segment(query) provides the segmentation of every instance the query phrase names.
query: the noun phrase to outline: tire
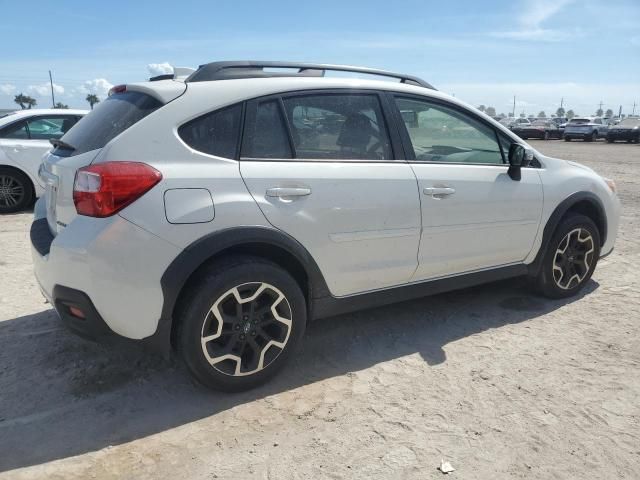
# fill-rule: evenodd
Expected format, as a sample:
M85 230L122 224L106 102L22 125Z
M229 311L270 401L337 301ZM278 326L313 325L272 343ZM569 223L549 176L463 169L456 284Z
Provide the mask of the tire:
M182 299L179 314L178 349L189 370L198 381L209 388L229 392L248 390L266 382L282 369L294 352L304 334L307 319L305 298L299 286L290 274L275 264L258 257L244 256L235 256L211 264L197 278L186 298ZM207 343L202 340L207 337L213 337Z
M614 143L614 139L610 137L607 137L606 140L607 143Z
M19 170L12 168L4 167L0 167L0 214L12 213L24 210L31 205L34 197L34 191L32 183L28 176Z
M600 249L600 236L597 226L589 217L579 214L569 214L560 222L549 243L543 258L540 270L536 279L536 285L538 289L544 296L557 299L573 296L581 290L591 277L599 259Z
M570 142L571 140L572 139L566 136L563 136L564 141L566 142Z
M585 139L584 140L588 142L596 142L598 139L598 135L597 131L594 131L589 137L585 137Z

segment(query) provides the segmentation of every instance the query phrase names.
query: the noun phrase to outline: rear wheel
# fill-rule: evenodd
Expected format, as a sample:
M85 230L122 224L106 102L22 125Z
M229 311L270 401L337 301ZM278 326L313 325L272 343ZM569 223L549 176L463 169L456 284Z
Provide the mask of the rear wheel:
M0 213L11 213L23 210L29 206L33 200L34 193L32 184L29 178L22 172L16 169L4 167L0 167Z
M607 143L614 143L614 139L611 137L607 136L606 139Z
M571 140L568 136L564 135L566 136L563 136L564 141L566 142L570 142Z
M590 136L586 137L585 136L585 141L593 142L597 141L598 137L598 135L597 131L594 131Z
M277 373L291 356L303 336L306 324L306 303L300 287L288 273L276 265L261 258L240 256L212 264L200 277L195 288L182 303L184 307L180 315L179 348L182 356L194 377L207 387L225 391L238 391L250 389L264 383Z
M561 222L553 236L544 255L540 271L536 280L538 288L545 296L552 298L562 298L572 296L582 289L593 273L599 258L600 250L600 236L596 225L589 217L578 214L570 214Z

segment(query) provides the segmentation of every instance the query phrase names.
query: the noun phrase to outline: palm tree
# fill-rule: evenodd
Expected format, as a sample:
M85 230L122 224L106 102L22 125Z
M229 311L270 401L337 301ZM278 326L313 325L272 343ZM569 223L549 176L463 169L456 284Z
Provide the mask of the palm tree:
M21 109L30 109L37 104L36 100L33 98L29 96L24 95L21 93L14 97L14 102L20 105Z
M56 109L68 109L69 107L69 106L60 102L57 102L54 107Z
M88 94L86 98L86 100L90 105L91 109L93 110L94 105L100 102L99 98L94 94Z

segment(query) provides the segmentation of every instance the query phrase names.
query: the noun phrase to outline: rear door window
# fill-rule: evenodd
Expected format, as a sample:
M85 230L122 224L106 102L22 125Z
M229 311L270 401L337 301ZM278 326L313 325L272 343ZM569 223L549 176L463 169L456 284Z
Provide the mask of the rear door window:
M257 103L256 109L248 114L243 139L241 156L245 158L268 159L289 159L293 157L286 124L278 100L268 100Z
M77 126L63 136L62 142L73 147L72 151L66 148L57 148L53 153L67 156L80 154L104 147L108 142L145 117L162 106L161 102L147 94L133 91L127 91L122 93L117 93L110 96L82 119Z
M336 93L322 93L324 94L298 95L284 99L284 106L289 120L296 158L304 159L357 160L392 160L391 146L378 96L374 94Z
M59 139L76 123L78 117L74 116L55 116L51 117L37 117L27 121L29 135L32 140L40 140Z
M242 103L206 114L181 126L178 130L179 135L184 142L195 150L212 155L233 159L237 158L237 153L242 112Z

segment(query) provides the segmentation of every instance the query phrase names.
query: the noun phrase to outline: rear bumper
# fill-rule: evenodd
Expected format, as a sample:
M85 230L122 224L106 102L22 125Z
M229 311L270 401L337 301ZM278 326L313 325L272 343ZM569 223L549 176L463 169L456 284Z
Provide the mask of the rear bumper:
M627 141L640 139L640 132L636 130L636 131L631 130L627 132L609 132L607 135L607 139L612 140L623 140Z
M593 132L567 132L565 131L563 135L565 138L576 139L580 139L591 138L593 134Z
M54 237L50 232L43 214L44 199L39 199L34 210L35 218L31 228L32 257L35 275L43 294L55 307L63 321L78 333L93 337L113 333L130 339L139 340L153 337L157 329L163 306L163 296L160 279L167 266L180 252L178 248L151 234L119 216L100 219L78 216ZM84 313L84 320L71 315L69 306L74 306Z

